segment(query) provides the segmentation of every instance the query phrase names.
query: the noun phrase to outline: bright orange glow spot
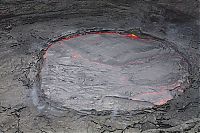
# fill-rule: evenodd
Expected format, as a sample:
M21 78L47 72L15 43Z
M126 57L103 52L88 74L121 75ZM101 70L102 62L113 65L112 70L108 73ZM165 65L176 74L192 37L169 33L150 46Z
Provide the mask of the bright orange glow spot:
M134 39L139 39L139 37L133 34L128 34L127 37Z

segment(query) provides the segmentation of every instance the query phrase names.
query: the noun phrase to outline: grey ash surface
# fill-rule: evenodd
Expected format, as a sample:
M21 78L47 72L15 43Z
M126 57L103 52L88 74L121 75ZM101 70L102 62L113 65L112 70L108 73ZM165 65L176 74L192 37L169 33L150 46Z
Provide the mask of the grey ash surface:
M199 46L199 1L195 0L127 0L122 1L118 0L70 0L66 2L66 0L1 0L0 3L0 95L0 132L7 133L67 133L134 133L161 133L159 132L197 133L200 131L199 106L199 90L200 84L199 77L199 68L200 64L199 59L200 55ZM57 103L46 97L40 88L41 82L40 76L43 53L41 49L47 49L49 41L60 36L81 30L94 27L99 28L119 30L127 30L132 29L141 36L141 32L137 32L138 28L144 33L155 37L162 42L163 41L172 46L184 58L188 65L188 81L190 85L181 94L177 94L174 99L161 106L157 106L150 109L137 110L133 111L119 111L117 112L109 110L99 111L91 110L87 110L83 113L70 108L62 107ZM107 63L119 64L120 62L103 61ZM79 51L82 56L89 58L87 55Z

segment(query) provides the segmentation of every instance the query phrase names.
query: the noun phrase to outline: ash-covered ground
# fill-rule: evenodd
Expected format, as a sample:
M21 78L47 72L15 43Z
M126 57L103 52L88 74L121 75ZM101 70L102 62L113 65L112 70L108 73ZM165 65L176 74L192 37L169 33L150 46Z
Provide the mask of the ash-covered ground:
M0 133L80 133L107 133L111 132L116 133L160 133L164 132L185 133L196 133L200 132L199 104L199 87L200 89L199 68L200 64L199 59L199 0L99 0L95 1L91 0L23 0L1 0L0 5L0 104ZM45 83L44 74L45 66L48 60L52 61L52 67L56 63L65 63L61 70L72 69L66 72L74 70L77 75L70 74L66 77L62 77L61 74L66 74L58 69L53 70L59 74L54 73L53 77L57 79L54 84L62 85L73 88L77 88L75 83L83 80L82 89L77 89L76 93L70 93L70 88L67 92L50 94L43 88L44 84L49 85L49 81ZM173 91L177 89L182 92L177 93L173 93L173 99L169 98L163 105L157 104L158 97L153 100L143 93L134 98L130 92L129 84L137 88L146 85L153 85L158 84L163 87L163 85L169 84ZM146 45L142 42L143 45L135 40L127 40L127 38L118 38L102 35L94 36L83 36L76 40L65 40L60 48L57 43L62 42L62 37L74 33L86 33L88 29L100 31L104 30L115 31L126 31L146 40L154 40L155 45L151 42ZM94 84L99 83L98 81L105 82L101 87L97 86L97 90L101 90L96 96L114 96L104 100L106 104L97 104L91 105L86 103L95 97L93 92L86 91L89 85L89 90L95 90ZM139 103L127 104L127 99L132 100L137 100L144 102L144 99L149 99L148 108L136 108L132 110L131 106L135 107ZM161 55L157 54L158 60L152 60L145 62L148 55L155 55L157 51L161 51ZM73 99L77 104L77 97L71 94L81 95L78 91L82 91L84 95L78 105L73 104ZM186 81L177 87L170 84L179 80L182 75ZM74 66L74 62L85 67L79 70L65 66L67 65ZM96 72L104 69L108 69L106 75ZM115 102L119 105L111 107L109 101ZM153 73L155 79L148 77L147 73ZM119 85L126 86L124 92L120 89ZM162 75L154 75L159 69ZM111 90L116 87L115 91L109 91L106 93L105 89ZM140 67L134 66L138 63L137 59L139 59ZM171 82L167 82L168 77L164 75L170 76ZM164 44L165 47L161 49L159 44ZM48 52L55 53L48 56ZM136 64L130 64L136 60ZM69 97L61 97L66 94ZM122 41L126 47L121 45ZM47 77L52 74L48 72ZM95 43L92 46L88 43ZM86 67L90 66L91 71ZM51 48L50 43L54 43ZM69 76L74 76L71 80ZM112 85L109 89L108 84ZM68 58L68 63L65 59ZM70 103L68 98L71 98ZM135 74L130 75L131 72Z

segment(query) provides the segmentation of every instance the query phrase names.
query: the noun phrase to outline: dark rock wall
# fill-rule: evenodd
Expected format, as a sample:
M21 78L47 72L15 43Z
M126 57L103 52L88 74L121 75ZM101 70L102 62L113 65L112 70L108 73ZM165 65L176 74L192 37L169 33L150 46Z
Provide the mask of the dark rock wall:
M148 16L144 17L150 17L151 20L156 22L162 19L173 22L184 22L198 17L199 11L198 9L199 3L197 0L116 0L99 0L95 1L91 0L0 0L0 15L1 23L4 22L4 24L9 24L10 21L16 20L15 23L18 24L20 20L24 23L28 23L35 22L39 20L44 22L44 19L61 18L67 18L79 16L81 15L83 17L88 15L93 16L112 15L124 17L123 15L127 16L128 15L142 17L142 13L148 12ZM160 19L160 15L162 16Z

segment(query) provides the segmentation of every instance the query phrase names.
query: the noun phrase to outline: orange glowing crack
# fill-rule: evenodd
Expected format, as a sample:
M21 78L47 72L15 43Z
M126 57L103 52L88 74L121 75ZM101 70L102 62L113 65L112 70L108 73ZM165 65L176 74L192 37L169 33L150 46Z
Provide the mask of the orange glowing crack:
M108 34L117 35L115 34L122 36L123 37L127 37L133 39L140 39L139 36L134 35L136 34L123 34L116 32L89 32L91 33L82 34L84 35L80 34L74 35L67 37L66 37L59 41L59 42L62 46L63 42L64 41L65 41L75 38L85 35L90 34ZM45 54L44 52L43 58L46 59L47 57L47 50L54 44L48 43L48 46L45 50L44 48Z
M151 98L149 99L154 98L154 96L162 95L163 93L165 96L166 97L161 97L161 99L157 99L157 100L153 102L153 104L158 105L162 105L166 103L168 101L174 98L171 96L173 95L167 94L164 93L167 93L167 90L161 90L163 91L155 92L145 92L132 97L131 100L135 100L146 101L145 98Z

